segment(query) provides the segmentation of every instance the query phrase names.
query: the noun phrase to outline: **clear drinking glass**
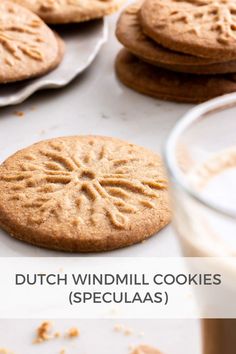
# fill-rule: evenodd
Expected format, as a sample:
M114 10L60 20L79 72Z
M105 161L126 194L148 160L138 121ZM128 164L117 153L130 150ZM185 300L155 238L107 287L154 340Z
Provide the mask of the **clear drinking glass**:
M236 268L235 264L236 248L236 93L217 98L194 108L176 125L167 142L165 154L166 162L169 175L173 208L173 223L182 247L183 255L189 257L220 257L223 266L225 256L231 260L235 267L230 276L230 282L236 285ZM205 319L203 323L203 354L236 354L236 319ZM236 291L233 286L230 290L230 295L226 293L224 301L234 302L236 307Z

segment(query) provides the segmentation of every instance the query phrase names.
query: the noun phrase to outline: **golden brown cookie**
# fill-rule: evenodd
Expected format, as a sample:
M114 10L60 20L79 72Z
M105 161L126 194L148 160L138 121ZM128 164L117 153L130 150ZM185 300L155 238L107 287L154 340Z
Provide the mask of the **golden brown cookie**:
M42 18L46 23L57 24L81 22L104 17L104 16L109 15L118 10L124 2L126 0L12 0L28 8L34 12Z
M133 350L132 354L162 354L159 350L154 348L147 345L141 345L139 346Z
M38 143L18 152L3 163L0 168L0 225L14 237L33 244L47 248L68 251L95 252L115 249L133 244L142 241L155 233L165 226L170 220L170 215L168 199L167 182L160 157L146 149L114 138L93 136L74 136L54 139Z
M64 52L64 45L63 40L48 27L43 22L39 17L23 7L8 1L3 0L0 3L1 22L0 29L0 46L1 58L0 83L7 83L31 78L43 75L56 67L62 60Z
M138 92L160 99L180 102L195 103L202 102L217 96L236 91L236 75L232 74L218 75L217 76L211 75L198 76L189 74L180 73L176 73L144 62L127 51L128 50L122 49L118 55L116 61L116 71L118 77L122 83Z
M122 13L118 21L116 31L116 35L119 41L132 53L147 62L173 71L198 74L209 74L236 73L236 61L222 63L222 58L216 59L202 58L170 50L160 45L145 35L142 29L139 18L139 13L141 6L141 2L128 6Z
M140 14L142 26L146 34L162 45L173 50L201 57L214 58L218 59L221 58L225 61L236 59L236 4L234 0L146 0L143 5Z
M55 32L54 33L54 34L57 40L58 44L58 54L55 61L52 65L52 67L48 70L51 71L58 67L61 62L62 62L65 52L65 43L61 37Z

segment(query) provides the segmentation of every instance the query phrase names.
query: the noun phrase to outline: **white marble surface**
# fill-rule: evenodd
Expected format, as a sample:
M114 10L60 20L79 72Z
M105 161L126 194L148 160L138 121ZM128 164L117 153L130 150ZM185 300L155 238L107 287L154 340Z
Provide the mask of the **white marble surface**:
M163 351L163 354L200 354L200 343L197 339L200 335L200 330L199 325L196 321L188 320L187 321L181 320L169 321L165 320L159 321L145 321L139 320L133 321L93 320L74 321L76 320L64 321L60 320L54 321L54 328L62 333L74 326L78 327L81 333L80 338L72 340L65 339L63 338L46 342L42 344L34 345L32 344L35 334L35 330L41 322L37 320L27 321L17 321L7 320L0 322L0 347L8 348L16 354L59 354L62 348L66 349L66 354L130 354L129 346L144 344L151 345ZM127 336L123 333L114 331L115 324L123 325L124 327L132 330L133 334ZM139 335L143 332L142 336Z
M72 84L63 89L46 91L37 93L23 104L17 106L6 108L0 110L0 162L16 151L40 140L59 136L81 134L98 134L118 137L144 146L152 149L161 152L169 132L176 122L192 105L170 103L153 99L139 94L125 87L117 81L114 71L114 59L120 47L114 36L114 28L117 15L109 18L109 39L88 71L75 80ZM178 246L171 228L167 228L144 243L120 250L102 254L102 256L174 256L178 254ZM62 253L43 250L14 240L0 230L0 256L60 256ZM20 111L24 112L24 117L20 118L13 112Z

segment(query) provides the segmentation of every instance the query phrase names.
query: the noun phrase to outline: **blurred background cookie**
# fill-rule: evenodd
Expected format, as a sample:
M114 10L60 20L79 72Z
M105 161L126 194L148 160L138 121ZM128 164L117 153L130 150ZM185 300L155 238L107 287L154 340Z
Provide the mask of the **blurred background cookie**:
M39 17L23 7L8 1L3 0L0 4L1 21L0 36L1 65L0 76L0 83L5 83L19 81L43 75L57 67L63 58L64 48L63 40L50 29Z
M146 345L141 345L137 347L133 350L131 354L162 354L159 350L153 347Z
M107 15L109 15L118 10L124 2L125 0L60 0L12 0L28 8L40 16L46 23L55 24L71 23L80 22L101 18Z

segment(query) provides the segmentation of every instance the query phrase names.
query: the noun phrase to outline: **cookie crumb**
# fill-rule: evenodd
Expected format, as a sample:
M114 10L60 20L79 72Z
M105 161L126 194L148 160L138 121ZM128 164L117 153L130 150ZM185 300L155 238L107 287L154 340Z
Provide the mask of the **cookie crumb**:
M124 331L124 335L127 336L133 335L134 333L134 331L130 328L126 328Z
M48 321L44 321L38 328L36 333L36 337L33 343L36 344L44 342L49 340L53 338L50 332L52 328L52 323Z
M130 336L130 335L134 334L134 333L133 329L126 327L124 327L124 326L120 324L116 324L114 327L114 331L122 333L126 336Z
M74 328L69 329L67 333L67 337L71 338L75 338L79 337L80 333L78 329L76 327L72 327Z
M8 350L9 349L4 348L0 348L0 354L15 354L13 352Z
M123 331L124 327L120 324L116 324L114 327L114 331L119 332Z
M60 354L66 354L66 350L65 349L61 349Z
M14 111L14 114L19 117L21 118L25 116L25 113L22 111Z
M135 348L131 349L131 354L162 354L159 350L153 347L151 347L147 345L141 345Z
M55 338L61 338L61 333L59 332L55 332L54 335Z

